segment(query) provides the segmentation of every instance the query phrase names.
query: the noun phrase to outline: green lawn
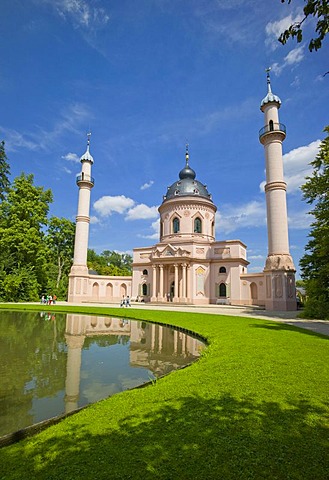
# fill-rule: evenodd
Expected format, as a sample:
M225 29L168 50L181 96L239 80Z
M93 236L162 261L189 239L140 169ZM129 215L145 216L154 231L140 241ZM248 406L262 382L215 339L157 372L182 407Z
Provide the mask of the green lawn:
M194 331L207 338L209 345L201 359L187 368L175 372L145 388L125 392L93 405L35 436L0 450L0 476L1 480L18 479L91 479L164 479L168 480L229 479L292 479L329 480L329 338L304 330L265 320L204 314L149 310L54 306L50 309L123 316L177 325Z

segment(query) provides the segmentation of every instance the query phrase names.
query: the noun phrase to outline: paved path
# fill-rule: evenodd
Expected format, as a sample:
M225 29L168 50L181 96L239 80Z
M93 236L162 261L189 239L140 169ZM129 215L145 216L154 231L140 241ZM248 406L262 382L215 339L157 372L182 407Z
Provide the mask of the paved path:
M258 318L280 322L313 331L325 335L329 336L329 321L321 320L316 320L298 319L297 315L301 312L297 311L285 312L287 311L275 312L267 311L257 307L249 306L210 305L199 306L193 305L179 305L170 303L166 304L154 304L132 303L132 308L152 310L178 311L203 313L233 316L241 316L245 317ZM85 306L98 306L121 309L118 304L106 304L86 303ZM69 304L65 302L57 302L60 304Z

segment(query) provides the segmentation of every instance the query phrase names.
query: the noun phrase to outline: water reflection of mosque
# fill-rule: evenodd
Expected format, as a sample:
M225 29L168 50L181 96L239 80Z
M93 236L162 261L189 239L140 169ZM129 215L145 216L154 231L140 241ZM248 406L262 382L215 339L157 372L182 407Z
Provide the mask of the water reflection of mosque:
M67 314L65 336L68 349L66 382L65 387L65 412L68 413L78 408L81 366L81 356L85 338L97 336L115 336L130 339L130 366L135 367L142 367L147 368L157 377L190 363L200 356L203 343L185 333L156 324L139 321L131 321L126 319L85 315Z

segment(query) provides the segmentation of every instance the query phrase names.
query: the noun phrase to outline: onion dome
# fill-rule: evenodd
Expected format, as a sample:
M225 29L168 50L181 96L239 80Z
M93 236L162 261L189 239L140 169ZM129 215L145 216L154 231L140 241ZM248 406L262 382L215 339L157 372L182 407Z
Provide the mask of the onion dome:
M266 70L267 74L267 84L268 92L261 102L261 107L268 103L272 103L274 102L279 104L280 105L281 105L281 101L279 97L276 95L272 93L271 88L270 75L269 73L271 69L269 68Z
M166 195L164 195L164 201L177 197L188 196L204 197L211 201L211 196L208 191L206 185L204 185L196 179L196 173L189 165L189 160L188 145L186 148L186 162L185 166L179 173L179 180L175 182L169 187L168 187Z
M92 165L94 162L92 155L91 155L89 150L90 144L90 139L91 133L88 133L87 136L88 137L87 144L87 149L85 153L81 156L80 161L81 162L85 161L89 161Z

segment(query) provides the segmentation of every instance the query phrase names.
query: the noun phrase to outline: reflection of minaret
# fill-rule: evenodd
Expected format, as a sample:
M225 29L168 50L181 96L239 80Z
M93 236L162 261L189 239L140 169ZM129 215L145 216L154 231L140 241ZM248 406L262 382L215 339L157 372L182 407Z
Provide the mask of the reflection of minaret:
M91 190L94 185L94 180L91 176L91 167L94 161L89 149L90 143L90 134L88 134L87 149L80 159L82 165L81 172L76 178L76 182L79 188L78 210L76 218L75 247L74 245L74 259L70 274L69 296L68 301L74 301L75 294L80 295L85 288L81 286L81 280L86 280L81 277L88 274L87 257L89 230L90 216L90 204Z
M270 310L296 310L294 264L289 249L286 197L286 185L283 174L282 143L286 136L286 127L279 122L278 110L281 104L280 98L272 93L268 68L267 73L267 85L268 91L266 96L261 103L261 110L264 114L265 120L265 126L260 130L259 138L265 149L266 171L266 183L265 187L267 211L268 253L264 270L266 281L266 308Z
M68 348L67 363L67 371L65 389L66 394L65 397L65 413L68 413L78 408L80 381L81 358L81 354L85 336L82 336L66 334L65 337Z
M65 413L68 413L78 408L81 368L81 355L85 337L86 325L87 316L67 314L66 321L66 329L65 337L68 348L67 363L67 370L65 388L66 395L65 396Z

